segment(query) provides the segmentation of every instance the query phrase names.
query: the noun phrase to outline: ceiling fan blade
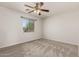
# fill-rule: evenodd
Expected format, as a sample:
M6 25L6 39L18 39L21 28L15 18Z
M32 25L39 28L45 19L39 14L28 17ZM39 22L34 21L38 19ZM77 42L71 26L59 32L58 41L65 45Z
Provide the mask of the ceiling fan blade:
M49 10L44 9L40 9L40 10L45 12L49 12Z
M45 4L42 2L40 2L40 6L43 6Z
M35 7L38 7L39 3L37 2Z
M44 3L43 2L39 2L39 4L37 1L36 6L36 7L40 7L43 6Z
M23 5L27 7L33 8L34 7L27 5Z
M26 9L24 10L29 11L31 9Z
M27 13L35 12L34 11L34 10L31 11Z

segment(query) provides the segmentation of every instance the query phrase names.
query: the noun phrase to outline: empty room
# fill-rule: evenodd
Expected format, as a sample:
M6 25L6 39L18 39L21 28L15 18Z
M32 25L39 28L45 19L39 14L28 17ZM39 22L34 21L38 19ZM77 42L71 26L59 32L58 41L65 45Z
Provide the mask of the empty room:
M79 2L0 2L0 57L78 57L79 55L79 24Z

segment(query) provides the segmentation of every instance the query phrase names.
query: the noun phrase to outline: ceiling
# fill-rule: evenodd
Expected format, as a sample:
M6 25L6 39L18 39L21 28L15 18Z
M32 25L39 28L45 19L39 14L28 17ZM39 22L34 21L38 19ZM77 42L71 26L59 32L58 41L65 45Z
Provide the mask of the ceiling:
M49 9L51 11L48 13L44 12L43 11L41 16L40 16L35 13L31 13L29 14L36 17L45 18L55 14L58 14L66 12L72 12L70 11L74 12L72 11L78 11L79 9L79 3L77 2L44 2L44 6L41 8ZM29 8L27 7L25 7L24 4L29 4L27 5L35 6L35 2L0 2L0 6L6 7L17 11L23 12L27 14L28 11L26 11L24 10Z

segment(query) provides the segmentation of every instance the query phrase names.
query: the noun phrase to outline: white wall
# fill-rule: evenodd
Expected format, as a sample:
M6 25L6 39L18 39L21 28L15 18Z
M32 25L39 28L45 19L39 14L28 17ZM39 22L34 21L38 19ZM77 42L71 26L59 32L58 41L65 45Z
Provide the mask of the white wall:
M9 8L0 7L0 48L10 46L16 44L17 44L29 41L36 39L40 39L41 37L41 20L39 18L35 18L36 17L29 16L23 13L8 9ZM24 16L33 18L33 19L37 19L37 21L35 23L35 31L33 32L24 33L21 26L20 22L21 20L20 16Z
M79 12L67 12L69 13L64 13L57 15L54 14L54 15L42 21L45 23L43 23L43 27L44 29L43 28L44 34L43 32L44 37L42 37L48 39L52 40L59 41L67 43L75 44L79 45Z

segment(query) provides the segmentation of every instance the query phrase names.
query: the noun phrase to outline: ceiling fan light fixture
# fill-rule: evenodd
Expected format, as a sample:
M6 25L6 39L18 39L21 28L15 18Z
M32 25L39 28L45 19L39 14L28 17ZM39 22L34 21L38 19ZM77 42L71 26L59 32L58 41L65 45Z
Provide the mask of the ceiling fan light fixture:
M35 13L38 11L34 10L34 14Z
M36 10L33 12L39 14L40 12L40 10Z
M41 13L40 12L40 10L37 10L37 14Z

